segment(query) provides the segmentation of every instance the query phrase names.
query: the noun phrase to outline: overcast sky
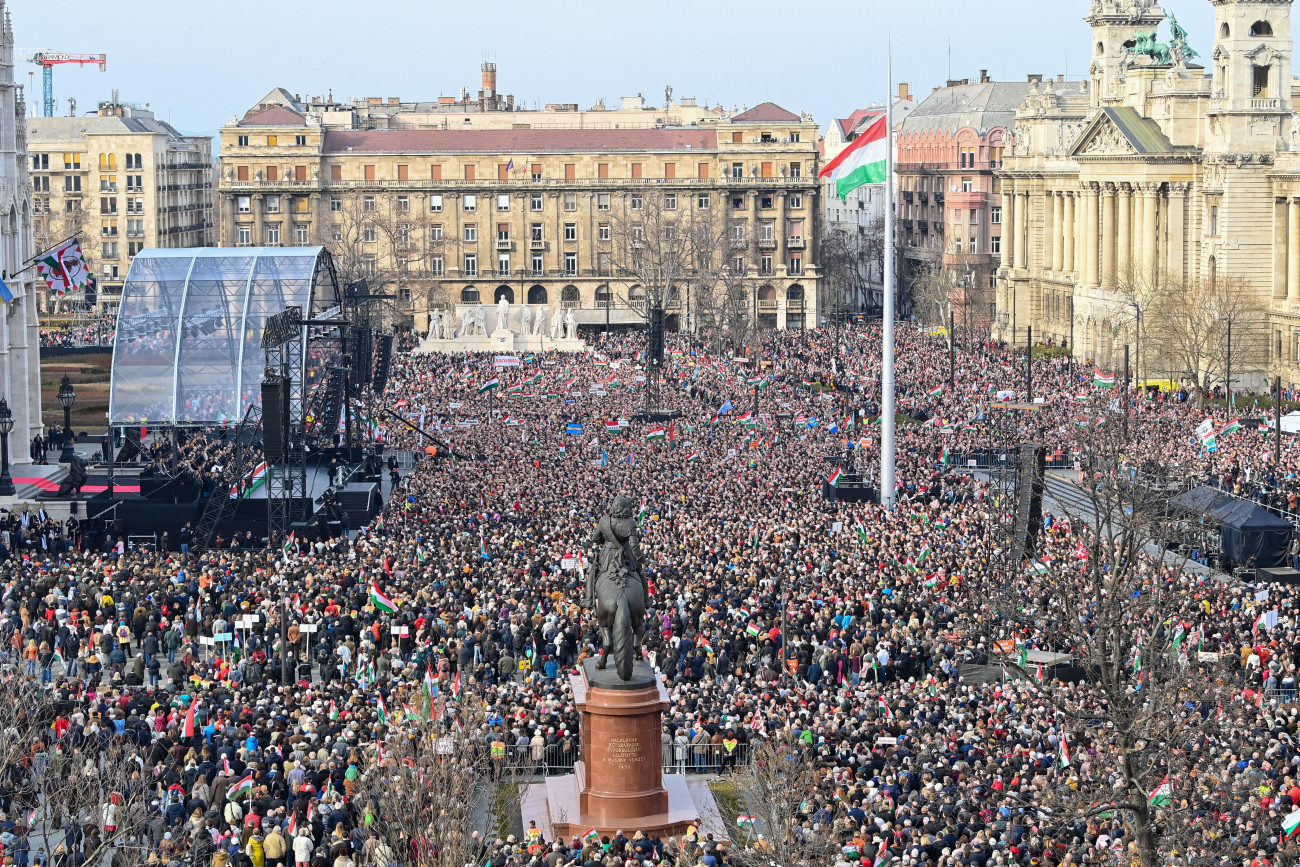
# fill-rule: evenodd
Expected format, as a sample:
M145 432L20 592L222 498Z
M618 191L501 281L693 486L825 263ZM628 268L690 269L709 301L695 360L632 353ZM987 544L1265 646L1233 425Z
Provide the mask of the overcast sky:
M79 114L90 111L116 88L125 102L146 103L184 132L208 135L278 85L293 93L426 99L455 94L462 85L479 90L479 63L488 58L498 64L498 90L525 101L617 104L618 97L640 93L660 104L667 84L675 94L727 106L772 100L795 112L810 111L824 130L829 119L885 97L885 29L892 28L895 81L908 81L920 98L949 77L949 44L952 78L974 78L982 67L998 80L1023 80L1026 73L1084 75L1089 43L1085 0L911 0L905 3L859 0L810 5L773 0L671 0L631 5L600 0L565 0L561 2L430 3L426 0L226 0L213 4L179 4L171 0L135 0L127 6L80 0L9 0L18 48L108 54L107 72L65 65L54 69L56 115L68 114L68 96L76 97ZM1202 56L1209 55L1214 10L1206 0L1165 0ZM28 103L40 111L40 69L17 58L15 78L36 88Z

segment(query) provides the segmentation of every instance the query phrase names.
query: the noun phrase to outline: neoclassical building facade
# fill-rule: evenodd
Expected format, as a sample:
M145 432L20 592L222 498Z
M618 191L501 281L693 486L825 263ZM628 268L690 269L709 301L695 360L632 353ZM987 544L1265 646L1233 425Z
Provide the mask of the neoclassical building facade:
M1033 86L1016 113L1014 148L1006 157L1001 177L1003 222L994 329L1006 339L1024 340L1031 325L1034 341L1071 345L1077 358L1118 366L1125 345L1135 344L1141 307L1132 300L1142 284L1204 285L1228 278L1243 292L1254 293L1264 314L1240 338L1240 375L1245 382L1276 374L1286 382L1300 382L1300 128L1292 103L1290 0L1211 0L1214 28L1203 67L1190 61L1176 38L1171 52L1138 53L1166 17L1156 0L1093 0L1087 19L1093 34L1089 78L1078 82L1047 81ZM1190 41L1206 51L1209 20L1197 20ZM1180 374L1165 360L1170 378Z

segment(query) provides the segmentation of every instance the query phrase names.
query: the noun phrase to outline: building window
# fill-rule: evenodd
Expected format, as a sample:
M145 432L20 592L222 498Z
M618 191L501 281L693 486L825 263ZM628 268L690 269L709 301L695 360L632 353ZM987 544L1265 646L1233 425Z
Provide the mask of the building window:
M478 290L473 287L466 287L461 292L460 297L463 304L476 304L480 303L480 295Z
M102 244L102 258L107 259L117 259L119 256L118 242L114 241L110 242L106 242Z
M543 196L539 194L532 194L530 197L530 211L543 211Z
M790 178L801 178L802 162L790 162Z
M597 196L597 209L600 211L609 211L611 206L611 198L609 193L599 193Z
M302 214L306 214L310 213L310 204L308 198L303 196L300 196L293 198L293 209L295 213Z
M973 191L972 179L969 177L963 177L960 181L960 188L962 193L969 193Z
M759 271L760 275L770 275L774 273L773 256L769 254L760 255L760 266Z
M340 196L331 196L329 203L329 211L338 213L342 211L342 200Z
M239 196L237 199L237 212L243 214L251 213L251 197L247 196Z
M242 245L251 245L252 241L251 235L252 233L252 227L248 225L241 225L237 227L237 244Z
M498 212L509 212L509 206L510 198L508 194L498 194L496 201L496 208Z
M577 241L577 223L564 223L564 241Z
M774 205L774 198L770 195L760 196L760 209L772 209Z
M309 241L309 227L305 224L296 224L294 228L295 238L295 243L301 245L306 245Z
M796 194L792 194L787 197L787 205L788 209L801 209L803 206L802 199L802 195Z
M336 225L331 227L331 240L336 243L342 242L343 238L343 234L341 226Z
M542 164L538 163L532 163L530 169L530 177L532 181L540 181L543 177L543 173Z
M768 220L760 221L760 230L759 241L773 241L775 237L775 225L774 221Z
M1001 251L1001 240L1000 236L993 236L990 240L990 253L996 255L1000 255Z
M509 253L498 253L497 272L497 276L504 277L509 277L511 272L510 257Z
M596 307L601 308L611 307L612 294L608 285L600 285L595 291L594 295Z
M609 223L600 223L598 226L598 240L603 241L611 241L611 227Z
M802 263L800 255L795 254L790 257L788 267L788 273L791 275L798 275L802 273Z
M644 225L639 223L632 226L631 236L634 243L644 242Z
M535 242L540 242L544 239L542 223L530 223L530 241Z
M733 162L731 165L731 177L734 179L742 179L744 176L744 167L742 162Z
M666 193L664 196L664 205L666 210L677 210L677 193Z
M245 135L237 135L237 146L242 147L249 147L249 136Z
M531 272L532 276L543 276L544 268L543 256L540 254L533 254L531 257Z
M611 264L611 258L609 253L601 252L597 256L597 265L598 273L603 276L607 276L612 273Z
M81 177L77 175L64 175L64 189L65 193L77 193L81 192Z
M643 206L643 198L641 194L632 194L629 199L629 210L640 210Z
M363 212L374 212L376 209L376 199L373 195L363 196Z
M442 224L435 224L430 227L430 240L434 242L441 242L443 239L443 228Z
M732 275L739 276L744 276L746 269L746 261L744 256L736 256L732 257L730 269Z
M431 195L429 200L430 202L430 212L441 212L443 209L442 195Z
M466 253L463 259L463 276L468 277L473 277L477 276L477 256L473 253Z
M730 228L732 240L736 242L744 242L746 234L746 224L742 222L733 222Z
M295 145L300 147L307 146L307 135L295 135Z
M64 153L64 170L80 170L81 166L81 154L77 153Z
M265 212L269 214L280 213L280 197L272 195L265 198Z
M268 224L265 228L265 240L268 245L278 245L281 243L280 224Z
M477 241L477 228L476 224L465 224L463 227L463 241L472 243Z
M954 237L954 253L958 254L962 253L962 239L959 237Z
M463 210L466 212L472 212L476 211L477 199L476 195L472 194L466 194L463 198Z
M570 193L565 193L563 200L563 207L565 211L573 211L577 209L577 199L576 194Z
M564 253L564 267L566 276L574 276L578 273L577 257L577 253Z
M410 208L410 199L409 195L400 195L396 197L396 210L399 212L409 212Z
M366 243L375 243L377 240L377 227L371 224L368 224L363 227L363 241Z
M366 255L361 260L361 270L363 275L367 277L373 277L377 275L378 271L378 261L376 257L372 255Z
M439 255L430 257L430 275L439 277L444 276L445 271L444 266L443 257Z
M1219 207L1216 205L1212 205L1210 209L1210 236L1218 236L1219 232Z
M990 224L995 225L1000 225L1002 222L1002 210L1001 206L994 206L990 208Z
M1269 99L1269 85L1270 71L1271 67L1265 66L1254 66L1253 71L1252 94L1254 98Z
M711 207L711 195L708 193L702 193L697 195L697 210L709 210Z

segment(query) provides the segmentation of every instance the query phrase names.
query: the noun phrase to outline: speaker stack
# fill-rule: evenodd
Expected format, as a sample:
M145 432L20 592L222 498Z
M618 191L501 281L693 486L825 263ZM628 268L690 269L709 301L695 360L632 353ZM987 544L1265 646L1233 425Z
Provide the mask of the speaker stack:
M263 435L263 446L267 464L276 464L283 460L286 449L286 437L289 427L289 389L287 380L280 379L272 382L264 381L261 386Z
M1042 523L1042 503L1045 475L1046 449L1043 445L1026 443L1020 446L1018 457L1018 472L1016 486L1016 503L1013 530L1013 549L1017 560L1026 557L1033 557Z

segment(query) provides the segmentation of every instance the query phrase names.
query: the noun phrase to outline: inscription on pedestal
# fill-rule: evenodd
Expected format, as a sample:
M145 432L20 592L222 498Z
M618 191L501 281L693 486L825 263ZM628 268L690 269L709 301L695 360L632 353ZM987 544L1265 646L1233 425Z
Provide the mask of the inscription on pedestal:
M610 739L606 747L605 756L606 762L622 771L633 771L635 765L645 760L645 756L641 748L640 739L635 737L615 737Z

